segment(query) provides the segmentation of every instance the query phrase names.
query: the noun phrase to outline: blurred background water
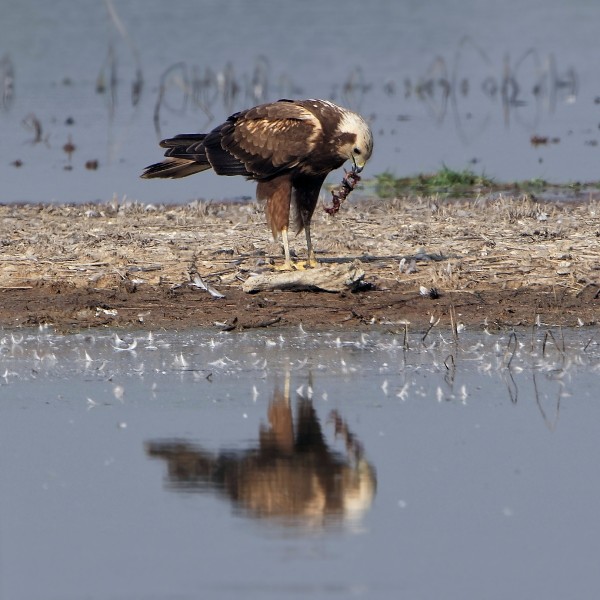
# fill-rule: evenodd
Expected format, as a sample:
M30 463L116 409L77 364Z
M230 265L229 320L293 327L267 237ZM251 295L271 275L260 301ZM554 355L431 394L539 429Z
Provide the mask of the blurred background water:
M597 32L600 4L591 0L523 0L377 1L367 4L353 0L282 2L240 0L166 3L160 0L78 0L21 0L3 8L0 23L0 201L82 202L126 197L144 202L184 202L199 198L218 199L253 196L254 186L238 178L220 178L210 173L177 182L139 181L141 168L160 159L159 139L179 132L207 131L237 109L283 97L327 97L362 113L372 122L377 148L366 175L390 171L398 176L438 170L444 164L454 169L469 168L502 181L540 178L559 183L597 180L600 79ZM330 181L337 182L342 175L333 173Z

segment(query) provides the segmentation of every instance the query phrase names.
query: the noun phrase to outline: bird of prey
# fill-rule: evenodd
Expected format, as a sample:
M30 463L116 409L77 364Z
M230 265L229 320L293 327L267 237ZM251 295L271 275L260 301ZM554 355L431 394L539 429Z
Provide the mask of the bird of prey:
M180 178L212 168L219 175L240 175L257 182L257 199L266 201L265 208L266 218L275 239L281 236L285 257L283 270L301 267L291 262L288 236L289 229L297 233L305 230L308 252L307 266L316 266L316 259L311 240L310 225L321 187L328 173L351 160L354 174L360 172L373 152L373 136L368 124L360 115L326 100L315 99L297 100L283 100L259 105L232 115L223 123L208 133L182 134L160 142L160 146L166 149L165 160L147 167L142 174L142 178Z

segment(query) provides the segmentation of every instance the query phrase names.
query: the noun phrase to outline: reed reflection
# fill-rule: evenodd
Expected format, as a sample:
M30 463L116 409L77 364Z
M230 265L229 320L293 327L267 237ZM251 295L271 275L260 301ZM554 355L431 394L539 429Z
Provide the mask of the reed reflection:
M371 505L376 489L376 473L374 468L365 458L362 445L337 411L332 411L327 422L332 426L334 438L343 440L345 451L341 453L328 443L311 400L297 395L295 419L289 391L289 379L286 379L283 391L276 387L267 411L268 425L260 425L257 444L245 450L224 450L217 453L209 452L198 445L184 440L151 441L146 444L147 455L165 460L167 465L167 486L177 491L188 492L213 491L231 500L237 510L248 516L279 521L283 524L313 527L323 527L345 522L356 522Z

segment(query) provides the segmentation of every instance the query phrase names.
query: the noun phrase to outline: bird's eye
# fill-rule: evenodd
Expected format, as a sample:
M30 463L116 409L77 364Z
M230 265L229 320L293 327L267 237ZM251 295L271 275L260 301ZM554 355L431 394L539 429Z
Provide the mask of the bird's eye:
M353 153L356 155L361 155L361 150L359 148L356 147L353 149Z

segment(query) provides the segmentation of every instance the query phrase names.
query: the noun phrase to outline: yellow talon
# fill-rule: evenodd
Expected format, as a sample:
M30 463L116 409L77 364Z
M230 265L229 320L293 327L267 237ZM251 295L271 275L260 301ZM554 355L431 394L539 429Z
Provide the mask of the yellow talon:
M308 260L303 262L287 261L280 265L273 265L273 269L277 271L294 271L296 270L301 271L305 270L319 267L320 263L313 259L314 260Z
M283 264L279 265L273 265L273 269L276 271L293 271L298 269L298 264L290 261L285 261Z

